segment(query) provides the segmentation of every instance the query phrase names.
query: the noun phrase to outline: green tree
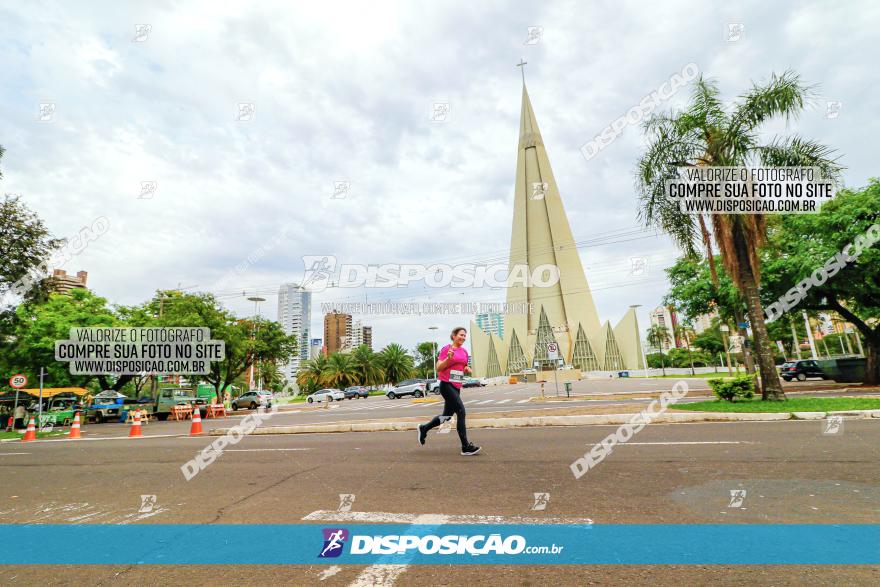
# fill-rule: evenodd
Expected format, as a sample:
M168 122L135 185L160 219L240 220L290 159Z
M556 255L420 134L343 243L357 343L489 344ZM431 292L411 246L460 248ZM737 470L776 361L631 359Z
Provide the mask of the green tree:
M393 343L385 347L380 353L380 360L385 376L386 383L396 384L412 376L414 368L413 359L401 345Z
M861 253L822 284L806 290L805 298L787 311L798 314L802 311L833 311L855 326L863 337L866 357L866 384L875 385L880 383L880 243L869 244L866 235L871 227L880 223L880 180L873 179L862 189L843 189L816 214L787 215L769 226L768 245L763 253L764 273L762 294L765 305L772 304L820 268L825 268L827 261L851 245L861 248ZM769 309L774 314L777 307Z
M686 349L692 375L695 375L692 353L691 352L691 345L690 338L693 333L693 329L688 325L684 323L674 326L674 334L676 338L685 342Z
M349 354L345 353L334 353L329 356L323 372L323 380L328 387L339 389L344 389L358 382L359 375L358 371L351 360Z
M837 180L842 169L832 157L833 151L824 145L798 136L776 137L765 143L761 131L766 122L779 116L790 118L798 114L811 97L810 89L801 83L797 74L786 72L780 76L773 75L767 84L754 85L729 108L722 103L716 82L699 77L694 86L690 103L684 111L652 116L645 124L648 146L638 165L637 180L641 198L640 216L647 224L664 230L689 257L697 257L697 242L703 242L711 270L715 267L710 233L703 215L689 215L680 211L677 204L666 198L665 180L676 178L675 168L689 166L745 166L757 163L763 166L818 166L825 178ZM761 270L759 251L767 234L764 215L734 215L716 214L709 217L715 241L721 253L723 264L745 301L755 340L755 349L762 382L762 400L781 400L785 398L774 364L773 352L766 328L759 292Z
M432 342L420 342L416 347L414 351L415 361L416 364L415 369L419 377L428 378L433 377L434 371L434 352L436 348L436 343Z
M745 305L738 291L722 265L716 268L717 285L713 280L709 266L700 259L685 256L678 259L674 265L666 269L671 288L664 298L663 304L673 306L678 313L692 320L702 315L717 312L725 323L736 323L736 315L741 315ZM716 257L715 263L720 265L720 257Z
M357 373L357 378L356 385L374 386L383 382L384 375L381 364L380 357L375 353L366 345L362 345L351 351L350 360L353 368Z
M286 335L277 322L260 319L239 319L221 306L210 293L184 294L179 293L170 297L159 295L150 302L149 307L158 308L162 316L157 316L157 324L168 327L206 327L210 329L212 339L225 341L225 360L210 362L210 374L198 376L214 386L219 401L224 401L227 390L240 375L259 361L285 363L295 354L297 346L296 337Z
M669 335L668 330L665 326L657 325L652 325L647 331L647 339L649 343L659 350L662 372L663 376L665 376L665 362L663 352L663 345L669 341Z
M45 271L43 264L54 250L62 244L62 240L53 238L40 217L23 203L20 197L6 194L0 201L0 300L7 293L15 293L41 301L45 301L47 294L44 288L34 287L44 283ZM0 146L0 159L4 151ZM40 295L33 294L35 289L39 291ZM22 287L13 287L18 282Z
M55 341L69 339L71 327L112 327L120 324L119 318L107 305L107 300L96 295L86 289L76 288L66 295L52 293L45 303L30 302L19 305L16 309L12 335L5 341L2 354L7 362L6 369L10 371L23 371L33 382L43 366L48 374L46 385L50 387L85 386L91 381L97 379L102 389L119 390L133 378L129 375L115 377L103 375L97 376L71 375L69 371L70 363L55 361Z
M301 366L296 375L297 384L302 392L306 394L310 394L319 389L324 385L324 374L327 363L327 358L322 354L319 355L313 359L304 362Z

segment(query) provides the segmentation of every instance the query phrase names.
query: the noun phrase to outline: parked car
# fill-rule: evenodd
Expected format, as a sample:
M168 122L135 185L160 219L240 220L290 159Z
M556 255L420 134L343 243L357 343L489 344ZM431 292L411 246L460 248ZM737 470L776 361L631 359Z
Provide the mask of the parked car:
M267 391L249 391L232 401L232 410L245 409L255 409L259 406L263 406L270 409L272 405L272 394Z
M822 369L815 360L799 360L784 363L780 369L780 376L786 381L791 381L794 377L799 381L803 381L810 377L817 377L823 379L827 379L827 377Z
M399 383L386 393L386 397L389 399L394 399L408 395L416 397L423 397L426 393L426 384L424 380L420 379L409 379Z
M322 389L308 396L306 401L309 403L320 402L327 401L325 402L340 401L345 399L345 393L340 390L327 388L329 389Z
M369 392L367 388L362 386L353 386L345 389L344 392L345 399L349 399L366 398L369 396Z
M468 378L463 381L462 388L477 387L481 387L485 386L485 383L478 379L472 378Z
M427 392L432 393L439 394L440 382L438 379L432 379L426 379L426 388Z

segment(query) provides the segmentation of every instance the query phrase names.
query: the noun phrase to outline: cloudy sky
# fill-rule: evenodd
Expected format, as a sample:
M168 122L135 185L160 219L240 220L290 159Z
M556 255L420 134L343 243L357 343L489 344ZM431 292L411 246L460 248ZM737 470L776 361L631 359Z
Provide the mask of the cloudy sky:
M838 149L849 187L878 175L875 149L880 131L875 94L880 81L875 55L880 14L877 2L707 3L679 2L324 2L163 2L7 3L0 9L0 54L4 77L0 142L6 149L0 190L21 195L57 236L70 236L105 215L111 229L63 268L89 271L89 287L115 304L139 304L160 287L211 291L241 316L254 312L246 296L263 295L263 315L275 317L278 284L303 279L303 255L334 255L339 263L433 263L451 259L477 261L505 259L509 245L521 85L517 62L525 57L527 84L576 241L588 241L580 250L601 319L616 322L630 304L642 304L640 324L666 291L665 269L677 255L667 238L638 229L632 171L643 144L639 127L627 127L615 142L587 161L578 149L688 63L696 63L731 98L772 73L792 68L817 87L815 104L795 121L767 126L768 133L798 132ZM313 331L321 333L321 304L336 301L504 301L501 291L412 289L333 289L313 294ZM428 326L466 324L470 316L372 317L376 347L395 341L410 347L429 336ZM435 103L449 104L445 122L430 120ZM648 270L633 276L633 258L645 258ZM331 197L340 180L351 185L344 198ZM660 107L670 109L687 97L684 89Z

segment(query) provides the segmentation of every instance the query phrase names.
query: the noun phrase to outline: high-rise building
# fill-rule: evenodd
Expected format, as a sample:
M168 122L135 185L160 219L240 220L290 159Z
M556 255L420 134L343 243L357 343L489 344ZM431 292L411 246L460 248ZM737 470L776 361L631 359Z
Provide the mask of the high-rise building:
M504 336L504 329L503 316L499 313L482 313L476 315L475 320L476 325L486 334L494 334L503 340Z
M61 269L54 269L52 275L49 279L48 287L50 292L55 293L68 294L73 288L87 288L87 281L88 273L85 271L78 271L75 276L67 274L65 270Z
M293 381L302 363L310 358L311 293L294 283L281 284L278 297L278 315L277 320L285 334L295 336L297 341L297 353L289 363L280 366L280 370L289 381Z
M351 344L352 330L352 316L347 314L334 311L324 315L324 343L327 355L350 349Z
M634 307L630 309L614 328L608 321L601 323L587 282L578 247L575 242L526 87L523 85L509 262L510 276L527 274L543 282L541 286L515 278L507 289L507 313L504 318L503 335L486 334L472 322L470 339L474 358L474 374L478 377L491 377L520 372L537 364L539 369L554 368L556 363L549 358L550 343L555 343L559 359L583 371L612 371L641 368L642 354ZM547 270L558 276L558 280L548 279Z
M707 314L703 314L698 316L692 320L692 326L695 334L699 334L711 328L712 319L719 317L717 311L714 311Z
M343 352L348 352L362 345L365 345L372 350L372 326L364 326L359 319L352 324L350 335L347 340L347 344L343 345Z
M660 326L665 328L667 337L661 344L663 351L667 351L673 348L678 348L684 345L675 335L675 329L678 324L678 318L673 306L661 306L654 309L650 314L650 320L651 326ZM656 342L649 340L649 345L656 349Z
M372 340L372 326L362 326L362 344L367 346L371 350L373 349Z

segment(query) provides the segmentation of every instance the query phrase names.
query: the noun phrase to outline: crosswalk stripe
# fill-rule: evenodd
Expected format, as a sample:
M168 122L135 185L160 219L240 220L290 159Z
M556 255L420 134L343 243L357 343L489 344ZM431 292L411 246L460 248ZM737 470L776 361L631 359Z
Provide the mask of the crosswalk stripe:
M496 400L491 399L489 400L478 401L477 405L483 405L494 402Z
M525 400L520 400L515 403L519 404L527 403L531 400L529 399L523 399Z
M511 399L505 399L497 402L499 404L503 404L512 401Z

